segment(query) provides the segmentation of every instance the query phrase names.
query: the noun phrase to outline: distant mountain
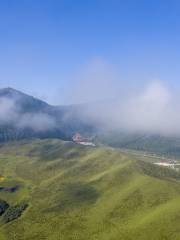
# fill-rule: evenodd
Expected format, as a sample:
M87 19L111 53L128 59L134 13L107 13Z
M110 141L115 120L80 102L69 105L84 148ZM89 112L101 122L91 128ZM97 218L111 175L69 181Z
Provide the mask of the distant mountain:
M46 110L50 108L50 105L40 100L28 95L21 92L12 88L9 87L7 88L0 89L0 98L6 98L11 100L14 101L14 102L18 108L19 109L23 112L33 112L42 111Z
M78 132L84 137L97 137L93 139L98 143L102 143L114 147L130 149L150 152L172 157L180 158L180 137L167 137L156 134L138 133L128 132L122 129L122 131L105 131L99 123L99 125L84 113L86 110L95 108L93 104L87 104L63 106L54 106L50 105L45 102L16 90L12 88L0 89L0 142L5 142L11 140L15 140L35 138L57 138L65 140L71 140L73 135Z
M81 116L81 110L83 106L79 105L63 106L52 106L43 101L23 93L12 88L5 88L0 90L0 141L2 142L10 140L17 140L27 138L31 138L35 137L42 138L59 138L68 140L72 138L73 134L77 132L88 134L94 132L94 127L89 123L83 120Z

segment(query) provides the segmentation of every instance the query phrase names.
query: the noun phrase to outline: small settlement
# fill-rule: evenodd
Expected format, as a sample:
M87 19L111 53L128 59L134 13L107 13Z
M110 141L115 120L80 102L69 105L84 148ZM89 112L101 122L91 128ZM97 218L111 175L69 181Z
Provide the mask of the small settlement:
M89 139L82 137L80 133L76 133L72 138L73 142L75 142L75 143L87 146L91 146L95 147L95 144L93 142L89 141Z

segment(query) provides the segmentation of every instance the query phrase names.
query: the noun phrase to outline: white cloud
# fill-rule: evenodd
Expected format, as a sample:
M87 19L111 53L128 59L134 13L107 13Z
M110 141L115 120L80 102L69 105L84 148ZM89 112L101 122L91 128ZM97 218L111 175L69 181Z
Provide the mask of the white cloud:
M42 113L26 113L21 116L19 122L17 124L18 127L21 128L30 128L34 130L35 131L44 131L53 129L56 125L54 118L46 114Z
M119 77L114 68L113 65L109 64L101 58L100 57L94 59L88 64L82 67L78 74L75 75L77 76L73 76L73 83L71 87L71 89L68 89L67 94L67 98L68 102L79 103L83 103L100 101L102 100L115 98L117 96L118 92L117 86L119 81Z
M48 115L49 114L41 113L22 113L19 111L19 107L14 99L6 97L1 97L0 100L0 123L2 124L6 124L13 123L15 127L22 128L30 128L35 131L42 131L49 130L55 127L56 123L53 117Z
M6 97L1 97L0 100L0 123L5 123L12 122L16 121L17 115L17 113L15 103L13 100Z
M128 131L136 131L154 133L180 135L180 113L180 100L168 86L161 80L155 80L147 82L144 87L137 84L136 88L130 89L128 84L120 78L118 71L114 71L113 67L102 60L97 59L82 70L82 76L73 89L75 102L81 100L80 102L95 102L99 100L105 100L104 103L101 101L95 104L89 104L84 110L82 116L98 124L98 126L102 128L119 129L124 129Z

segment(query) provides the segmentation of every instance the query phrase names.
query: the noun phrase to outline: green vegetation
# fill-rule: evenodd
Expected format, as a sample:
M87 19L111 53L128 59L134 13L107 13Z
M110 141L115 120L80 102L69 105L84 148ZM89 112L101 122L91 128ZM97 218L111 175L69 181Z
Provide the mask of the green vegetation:
M12 188L18 186L17 191L0 191L0 207L6 207L1 217L0 230L0 240L96 240L146 240L180 240L180 175L177 171L161 167L151 164L149 158L143 157L143 161L137 156L130 154L121 153L120 151L109 148L99 147L93 148L81 146L70 142L65 142L55 139L48 140L38 140L9 143L1 145L0 158L0 175L5 178L0 182L0 187L11 189Z
M171 137L158 135L144 134L121 132L115 131L117 132L112 131L114 132L110 132L102 134L98 137L97 141L113 147L120 148L135 150L144 152L155 153L162 156L163 155L167 157L180 159L180 138L178 137Z
M24 203L20 203L22 204L18 204L14 206L11 206L8 208L7 209L3 215L3 217L2 218L4 223L7 223L12 221L20 217L25 209L29 206L28 205Z
M0 215L1 215L8 209L9 205L6 201L0 200Z

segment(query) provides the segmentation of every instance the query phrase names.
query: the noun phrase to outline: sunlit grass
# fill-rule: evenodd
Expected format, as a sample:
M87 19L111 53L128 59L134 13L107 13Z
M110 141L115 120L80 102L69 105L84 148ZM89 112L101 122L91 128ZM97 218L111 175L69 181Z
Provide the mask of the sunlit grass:
M131 155L121 153L117 150L106 148L93 148L80 146L69 142L65 142L58 140L36 140L20 143L10 143L1 148L0 161L0 173L4 178L2 182L0 179L0 185L5 186L19 186L18 190L14 193L4 192L0 192L1 198L11 204L15 205L21 202L28 202L29 206L23 213L21 217L7 224L1 223L0 232L0 239L4 240L29 240L33 239L72 240L120 240L132 240L136 239L145 240L159 240L164 239L173 240L180 239L179 225L180 217L180 190L179 175L172 170L168 171L163 168L140 162Z

